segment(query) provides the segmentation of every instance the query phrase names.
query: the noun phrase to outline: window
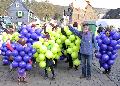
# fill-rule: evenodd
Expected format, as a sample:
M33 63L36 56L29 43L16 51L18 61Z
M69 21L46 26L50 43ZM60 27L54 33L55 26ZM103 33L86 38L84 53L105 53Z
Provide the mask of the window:
M29 17L32 18L32 14L31 11Z
M16 7L19 7L19 3L16 3Z
M17 14L18 18L20 18L24 16L24 12L20 11L19 11L15 14Z

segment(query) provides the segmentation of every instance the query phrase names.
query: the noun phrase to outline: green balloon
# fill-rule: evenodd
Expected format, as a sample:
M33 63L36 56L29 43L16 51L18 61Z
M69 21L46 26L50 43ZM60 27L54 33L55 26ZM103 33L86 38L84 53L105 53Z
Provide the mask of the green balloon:
M42 45L40 49L41 54L42 53L46 53L47 49L47 47L43 45Z
M61 44L61 40L59 38L58 40L57 38L56 43Z
M36 58L40 55L36 52L35 54L34 54L35 59Z
M72 48L76 45L74 43L70 43L70 47Z
M49 50L48 50L45 55L46 55L47 58L50 59L53 57L53 53Z
M72 55L73 60L74 59L78 58L78 52L72 52L71 57Z
M80 40L78 38L76 41L75 39L75 44L78 45L80 45Z
M45 59L45 55L43 54L39 54L38 58L39 58L40 61L44 61Z
M65 41L67 39L66 36L62 35L60 37L61 41Z
M69 40L73 41L74 39L75 41L75 36L74 35L70 35Z
M39 66L39 67L44 68L46 67L46 62L44 61L40 61Z
M71 41L68 39L66 39L65 42L66 45L70 45Z
M75 59L73 62L73 63L75 66L79 66L80 64L80 63L79 59Z
M37 61L39 64L40 61L38 56L36 59L36 63Z
M72 48L68 48L67 51L67 53L71 54L72 52Z
M55 36L56 39L60 38L60 34L58 32Z
M72 50L76 52L80 51L79 50L79 47L77 46L73 46Z
M54 47L51 49L52 53L57 53L57 51L58 51L56 47Z
M44 45L47 46L50 44L48 42L44 42Z
M67 30L66 34L69 35L71 35L73 33L69 30Z

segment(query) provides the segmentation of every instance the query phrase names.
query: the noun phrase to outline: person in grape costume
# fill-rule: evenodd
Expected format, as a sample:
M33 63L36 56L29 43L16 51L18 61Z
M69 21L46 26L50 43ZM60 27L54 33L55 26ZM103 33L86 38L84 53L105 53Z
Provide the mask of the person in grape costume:
M93 49L94 51L93 46L93 42L96 50L95 51L96 54L97 50L97 45L94 35L90 30L89 25L86 23L84 24L83 25L82 31L78 31L78 30L69 25L68 26L70 30L71 31L76 35L81 38L80 50L81 58L82 72L82 76L79 78L86 78L88 80L92 79L91 78L91 67L93 55Z
M20 69L20 68L18 68L18 72L17 73L18 73L18 84L20 84L20 82L28 82L26 81L26 70L25 69ZM21 38L18 41L19 44L21 44L23 47L26 47L27 45L25 39ZM28 62L31 63L31 60ZM23 73L22 71L24 71ZM21 72L22 72L22 73Z
M54 67L55 64L53 60L51 59L46 58L46 62L45 73L45 79L49 78L48 77L48 70L47 70L49 67L52 72L52 80L56 79L55 78ZM50 38L50 36L48 32L45 33L46 35L45 41L48 41Z
M110 34L111 30L112 32L112 27L107 27L105 30L106 36L108 36L109 38ZM111 67L109 65L109 68L104 70L103 73L104 74L109 74L111 71ZM100 63L100 65L101 65L101 64Z

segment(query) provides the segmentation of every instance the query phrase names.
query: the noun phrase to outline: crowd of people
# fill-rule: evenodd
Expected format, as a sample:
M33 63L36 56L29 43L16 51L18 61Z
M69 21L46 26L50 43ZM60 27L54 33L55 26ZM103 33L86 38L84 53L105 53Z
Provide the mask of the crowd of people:
M97 44L95 34L91 31L88 23L83 23L82 26L82 31L78 31L77 28L78 28L78 24L76 21L73 25L73 26L69 24L66 25L68 26L70 31L75 35L79 37L81 40L80 47L80 51L77 53L79 53L78 57L79 55L79 60L81 60L82 74L80 77L81 78L87 78L85 79L90 80L92 75L91 72L92 62L94 55L95 54L97 53L99 49ZM46 23L41 27L44 31L46 37L45 38L46 43L50 38L50 36L48 32L47 33L47 28L50 26L52 26L52 30L54 31L59 28L56 27L60 27L61 28L61 32L63 35L67 35L66 34L64 30L64 26L65 26L63 22L63 20L62 18L58 25L56 24L57 25L50 23ZM50 59L46 59L46 67L44 70L45 72L45 79L49 78L48 77L48 73L46 68L51 67L50 68L53 74L52 79L55 79L55 74L54 70L56 70L53 68L57 67L57 61L55 58L54 61ZM69 63L69 65L68 69L74 68L73 67L73 63L72 58L70 54L67 54L66 57L66 61L64 62ZM101 26L100 25L97 31L98 35L102 32L107 31L111 31L113 27L112 26L110 27L105 28ZM105 73L109 74L111 70L111 67L107 69L104 69L106 70L102 73L107 74ZM22 76L24 80L26 76L26 72L23 76L17 75L20 77L18 77L19 79L17 80L21 81L21 78ZM63 51L62 52L68 47L63 43L63 48L62 46ZM6 28L5 32L7 32L7 33L11 31L12 31L11 33L15 32L14 31L13 29L9 31ZM75 66L75 70L78 70L78 66ZM34 23L31 27L35 28L35 27ZM0 24L0 28L2 28L1 22ZM32 61L35 63L35 60ZM93 45L94 43L94 47ZM62 54L64 54L63 52Z

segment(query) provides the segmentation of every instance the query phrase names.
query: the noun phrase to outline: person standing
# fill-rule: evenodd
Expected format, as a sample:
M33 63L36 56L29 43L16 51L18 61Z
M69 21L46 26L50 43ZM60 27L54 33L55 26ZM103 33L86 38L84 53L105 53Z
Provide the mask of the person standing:
M78 30L69 25L68 26L70 30L71 31L76 35L81 38L81 42L80 46L81 44L80 49L81 58L82 70L82 76L79 78L86 78L88 80L92 79L91 78L91 67L93 55L93 48L94 50L93 46L93 42L96 50L95 51L96 54L97 50L97 45L94 35L89 29L90 29L88 24L83 24L83 26L82 31L78 31Z

